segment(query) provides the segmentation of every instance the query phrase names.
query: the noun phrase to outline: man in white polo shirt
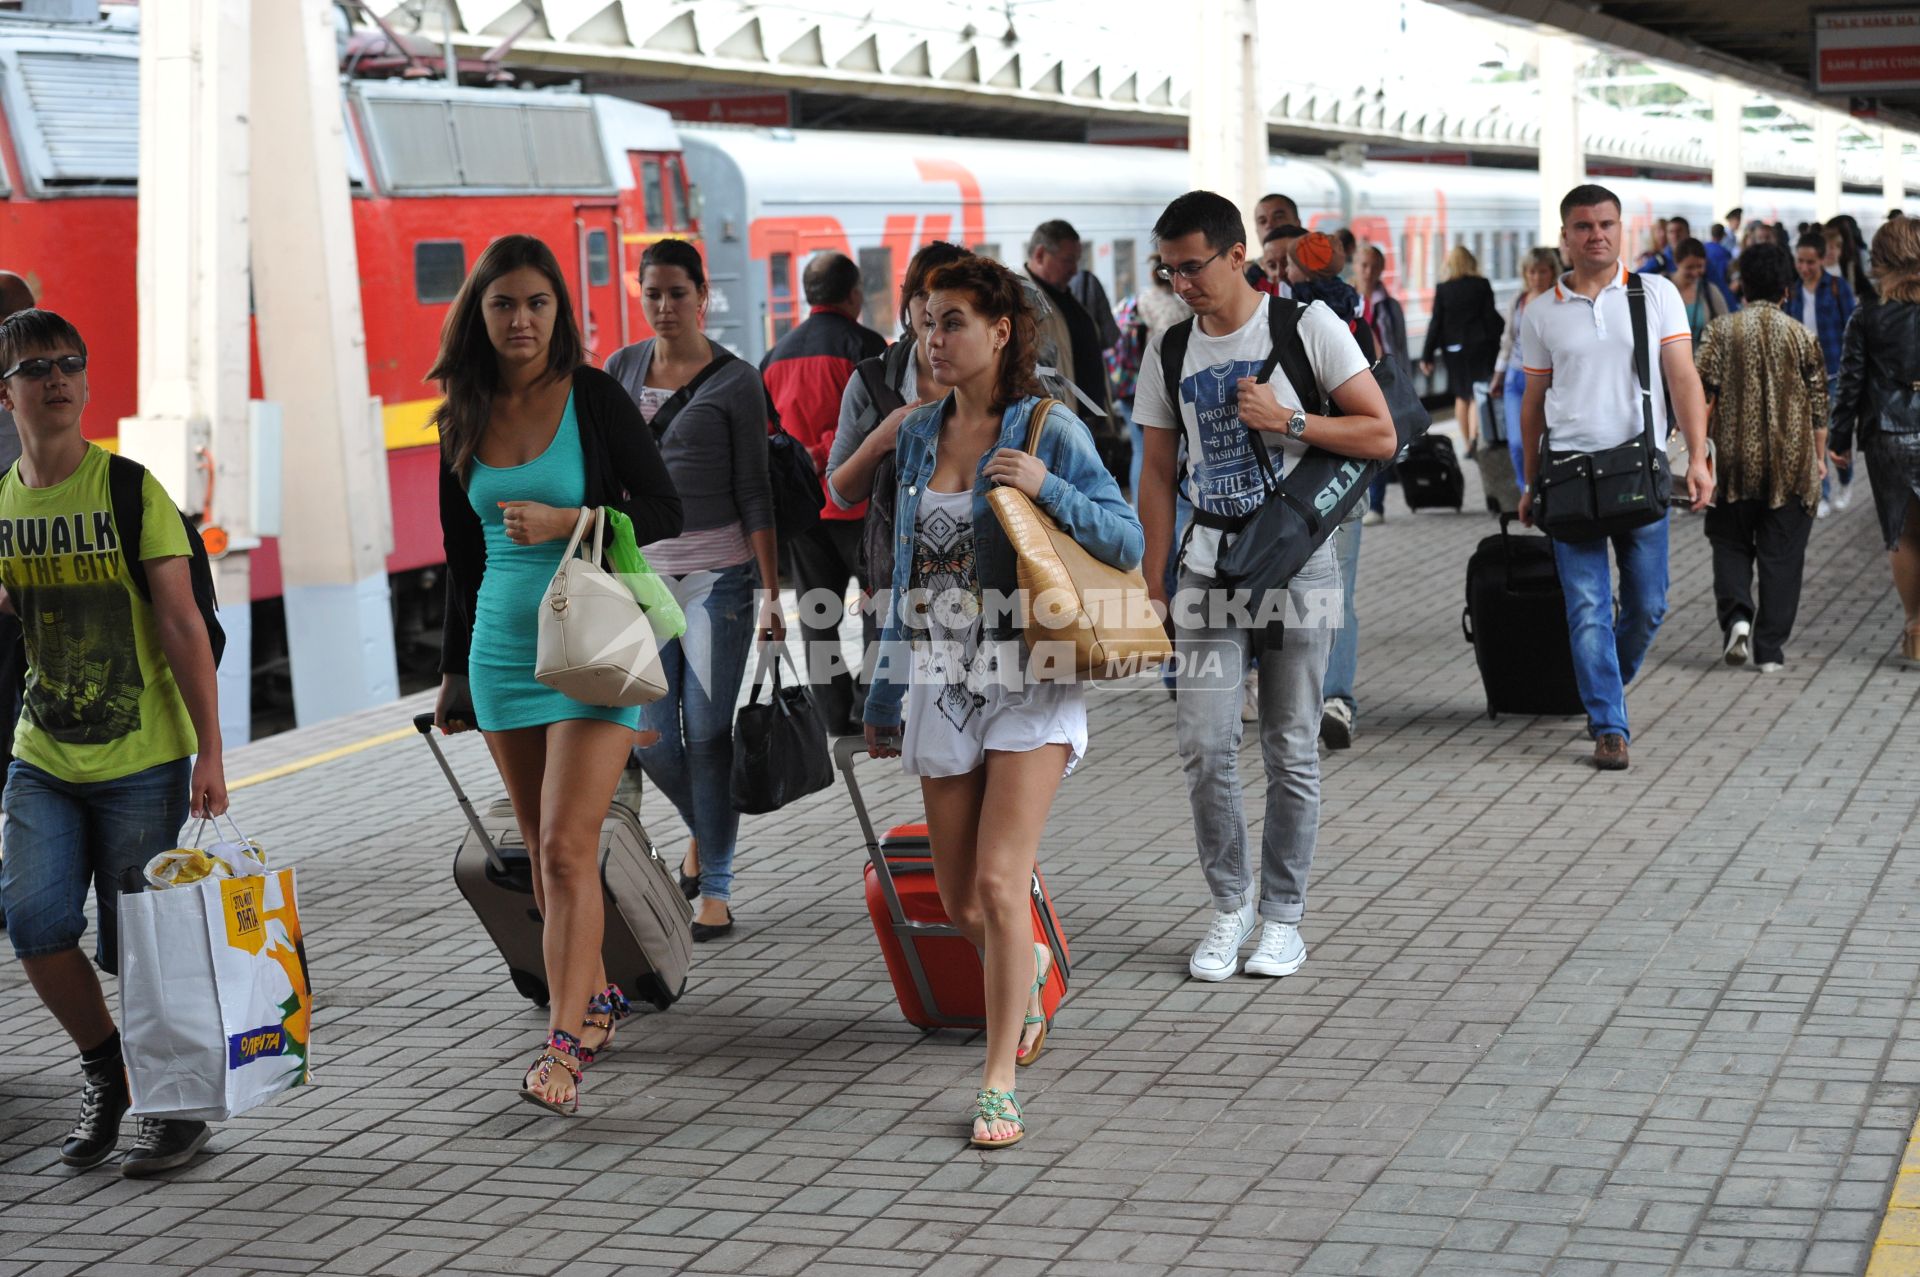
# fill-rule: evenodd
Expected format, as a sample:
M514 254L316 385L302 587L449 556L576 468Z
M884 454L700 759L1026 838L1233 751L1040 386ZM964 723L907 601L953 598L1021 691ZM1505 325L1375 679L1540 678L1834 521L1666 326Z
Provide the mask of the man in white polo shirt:
M1561 202L1563 248L1573 268L1522 318L1521 344L1527 384L1522 413L1526 474L1519 515L1531 526L1543 433L1553 453L1596 453L1628 443L1644 431L1625 267L1620 260L1620 199L1603 186L1576 186ZM1596 745L1593 762L1601 770L1623 770L1629 765L1625 684L1635 676L1665 615L1668 580L1668 520L1663 517L1635 529L1590 541L1555 541L1553 547L1566 605L1576 678ZM1656 442L1666 440L1670 400L1691 459L1684 482L1694 511L1712 501L1714 481L1706 464L1706 408L1693 358L1686 309L1674 285L1661 276L1642 276L1646 304L1651 398ZM1608 558L1610 544L1619 568L1618 619Z

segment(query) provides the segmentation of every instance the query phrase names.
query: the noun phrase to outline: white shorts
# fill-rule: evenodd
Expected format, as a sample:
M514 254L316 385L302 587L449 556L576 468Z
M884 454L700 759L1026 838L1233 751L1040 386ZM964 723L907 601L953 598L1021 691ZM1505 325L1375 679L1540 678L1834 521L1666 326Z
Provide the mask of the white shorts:
M1026 752L1051 744L1066 744L1071 752L1062 776L1070 774L1087 751L1088 733L1084 685L1070 682L1029 682L1019 675L1008 681L990 677L973 685L926 677L918 660L906 694L901 751L903 769L910 775L939 778L968 774L983 765L987 751ZM1017 663L1017 653L1007 654Z

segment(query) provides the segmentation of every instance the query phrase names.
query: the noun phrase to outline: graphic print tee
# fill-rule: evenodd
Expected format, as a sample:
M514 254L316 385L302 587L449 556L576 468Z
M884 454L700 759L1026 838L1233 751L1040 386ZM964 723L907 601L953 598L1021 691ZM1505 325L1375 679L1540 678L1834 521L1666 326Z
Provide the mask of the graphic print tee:
M1197 508L1225 516L1248 515L1265 501L1267 492L1256 455L1238 413L1238 380L1258 376L1272 349L1267 307L1263 305L1235 332L1217 337L1206 334L1196 320L1187 347L1176 398L1167 389L1159 355L1165 333L1155 333L1143 358L1134 412L1134 421L1148 428L1185 429L1189 463L1186 496ZM1346 324L1323 303L1315 302L1300 317L1299 332L1322 393L1329 393L1369 366ZM1222 532L1194 525L1183 562L1190 571L1211 576L1220 548ZM1269 433L1263 440L1270 458L1281 473L1306 451L1304 443ZM1270 380L1277 401L1287 410L1303 406L1303 399L1277 366Z
M59 484L36 490L21 481L16 466L0 478L0 579L22 624L29 664L23 710L15 737L14 756L70 784L113 780L193 754L198 742L162 648L153 610L131 581L113 517L108 482L108 452L93 444L73 474ZM190 549L178 514L158 479L145 476L141 560L186 555Z
M976 565L972 491L948 494L929 487L924 489L918 511L908 585L909 597L922 607L923 628L914 633L915 662L914 679L934 690L939 713L954 730L964 730L985 702L974 684L980 644L982 606Z

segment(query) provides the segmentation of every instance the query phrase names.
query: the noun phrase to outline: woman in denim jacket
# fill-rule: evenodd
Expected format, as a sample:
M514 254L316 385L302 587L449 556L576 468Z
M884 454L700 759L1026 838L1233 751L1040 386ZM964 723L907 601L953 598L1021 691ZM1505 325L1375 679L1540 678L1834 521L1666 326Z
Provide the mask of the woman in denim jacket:
M972 1144L995 1148L1018 1142L1026 1128L1014 1088L1015 1067L1036 1060L1048 1030L1040 998L1052 954L1033 940L1029 885L1048 811L1061 782L1088 746L1085 692L1076 682L1029 680L1027 655L1019 636L1015 555L986 497L995 484L1026 492L1086 550L1117 568L1137 566L1145 544L1137 516L1100 460L1088 428L1061 405L1051 408L1036 456L1023 451L1037 395L1034 322L1018 278L999 264L971 255L932 274L923 342L935 382L950 393L909 415L899 428L893 565L877 670L866 705L866 740L874 757L901 755L906 771L921 778L938 890L951 922L980 950L985 974L987 1057L973 1115Z

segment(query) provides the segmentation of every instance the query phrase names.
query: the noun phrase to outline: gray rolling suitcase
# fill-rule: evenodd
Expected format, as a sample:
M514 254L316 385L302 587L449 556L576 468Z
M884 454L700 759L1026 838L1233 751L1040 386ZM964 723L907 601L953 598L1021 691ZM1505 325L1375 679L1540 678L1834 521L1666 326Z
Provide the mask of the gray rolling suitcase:
M674 874L656 852L634 808L623 801L625 789L611 805L602 827L600 861L606 903L603 954L608 976L633 1002L645 1001L664 1011L682 995L692 960L691 905L680 892ZM534 905L530 860L509 802L502 797L481 814L464 794L433 732L433 715L424 713L413 720L416 730L426 739L471 827L455 854L454 879L505 960L513 987L539 1006L548 1002L540 916Z

